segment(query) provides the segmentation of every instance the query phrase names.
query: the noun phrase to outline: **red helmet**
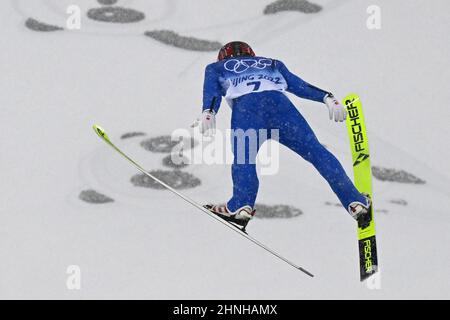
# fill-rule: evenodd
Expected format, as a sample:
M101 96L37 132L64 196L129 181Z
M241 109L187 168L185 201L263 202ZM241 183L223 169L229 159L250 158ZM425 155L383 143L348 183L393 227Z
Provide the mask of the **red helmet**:
M238 41L234 41L226 44L220 49L218 56L218 61L220 61L227 58L241 56L255 56L255 54L251 47L246 43L244 42Z

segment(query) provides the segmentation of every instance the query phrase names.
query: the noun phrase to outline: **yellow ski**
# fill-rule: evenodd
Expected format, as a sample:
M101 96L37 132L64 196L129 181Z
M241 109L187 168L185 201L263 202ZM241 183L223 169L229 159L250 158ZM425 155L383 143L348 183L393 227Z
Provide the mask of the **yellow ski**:
M350 94L344 99L343 103L347 110L348 114L346 122L349 136L353 162L354 182L357 189L362 193L369 194L372 200L372 204L370 212L371 217L369 225L364 226L358 223L358 236L360 264L360 278L362 282L373 274L378 271L378 263L376 241L376 236L374 216L372 186L372 178L368 140L361 102L359 96L355 94Z
M164 182L160 180L147 171L140 165L121 150L112 142L103 128L98 125L93 125L93 129L98 136L132 164L141 172L173 193L187 202L194 206L201 211L239 234L274 256L311 277L315 276L307 270L284 257L276 251L271 249L231 223L219 217L206 208L187 196L179 192Z

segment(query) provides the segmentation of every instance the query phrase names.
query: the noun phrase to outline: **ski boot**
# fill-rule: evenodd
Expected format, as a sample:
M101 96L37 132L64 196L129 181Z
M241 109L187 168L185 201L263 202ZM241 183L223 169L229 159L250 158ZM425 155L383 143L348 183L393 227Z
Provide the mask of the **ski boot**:
M224 220L229 222L242 231L246 233L245 229L248 223L253 217L255 214L255 210L251 208L251 207L247 205L242 207L238 209L234 212L229 211L227 205L215 205L210 204L203 206L207 209Z
M367 201L367 205L360 202L352 202L349 206L349 210L348 210L351 216L358 222L358 226L363 229L367 228L369 226L372 219L372 203L369 195L365 193L363 193Z

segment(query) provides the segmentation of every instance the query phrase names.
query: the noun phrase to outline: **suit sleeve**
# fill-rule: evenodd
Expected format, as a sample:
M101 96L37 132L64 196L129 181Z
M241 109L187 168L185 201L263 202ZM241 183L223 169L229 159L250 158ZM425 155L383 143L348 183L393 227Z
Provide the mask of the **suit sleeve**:
M287 82L287 91L292 93L299 97L319 102L324 102L324 98L331 93L316 87L308 83L289 71L285 65L280 61L276 61L278 69Z
M221 102L222 98L222 87L219 81L219 74L215 69L213 65L208 65L205 70L204 84L203 89L203 111L208 110L213 110L216 114L220 107Z

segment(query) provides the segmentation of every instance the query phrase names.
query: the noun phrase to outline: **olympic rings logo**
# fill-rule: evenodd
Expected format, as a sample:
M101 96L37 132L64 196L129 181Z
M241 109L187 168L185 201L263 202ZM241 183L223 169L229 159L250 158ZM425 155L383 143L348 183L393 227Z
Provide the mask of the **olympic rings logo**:
M270 59L263 59L265 58L257 60L255 59L244 59L240 60L236 59L230 59L225 62L224 67L226 70L231 71L235 73L242 73L246 71L250 68L254 68L259 69L261 70L266 68L267 67L272 65L272 60Z

